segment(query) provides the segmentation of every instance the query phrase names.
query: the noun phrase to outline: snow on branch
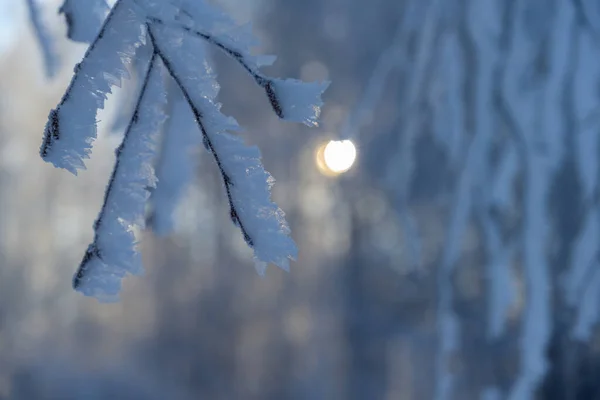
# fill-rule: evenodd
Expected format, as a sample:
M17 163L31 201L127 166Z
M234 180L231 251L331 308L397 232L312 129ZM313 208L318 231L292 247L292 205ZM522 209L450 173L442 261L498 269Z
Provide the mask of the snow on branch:
M285 120L304 123L308 126L317 126L322 104L321 95L328 86L329 82L317 82L307 83L294 79L278 79L269 77L261 73L259 67L271 64L275 61L275 56L255 56L239 48L239 44L246 42L246 47L250 46L255 42L245 38L253 38L249 31L249 26L243 26L242 29L226 30L215 28L216 33L206 29L197 29L193 19L187 24L178 21L174 22L169 22L159 17L150 16L149 21L155 25L164 25L174 28L178 28L190 35L204 40L222 51L241 65L265 92L274 111L278 117ZM206 19L203 13L203 17L198 19ZM208 26L212 25L207 22Z
M82 61L75 68L75 73L69 86L57 107L50 112L44 135L44 139L40 149L41 158L52 163L57 167L66 169L76 175L78 169L85 169L83 158L89 158L92 142L96 138L97 126L96 116L98 109L102 109L107 96L111 91L111 86L121 85L121 79L128 77L126 66L134 55L136 50L145 40L144 24L137 6L129 0L119 0L111 11L98 35L87 51Z
M94 225L95 239L89 246L73 279L73 287L85 294L104 297L117 295L120 289L121 280L127 273L138 274L142 272L141 259L140 255L135 249L135 236L131 229L133 225L142 226L144 219L145 203L149 196L149 188L154 187L156 182L152 165L155 152L156 137L165 118L163 110L166 100L164 89L164 82L161 71L164 67L155 52L148 64L148 70L144 78L143 87L128 127L125 132L122 143L116 150L116 163L105 193L103 206Z
M260 72L260 66L272 63L275 57L251 55L248 49L256 43L246 26L240 27L224 14L201 1L173 0L118 0L108 15L81 62L76 67L71 83L57 107L50 112L40 152L43 159L76 174L78 169L85 169L84 159L89 157L96 134L96 115L114 86L120 85L123 78L130 78L126 67L148 54L146 48L151 49L152 59L122 144L117 151L117 161L108 185L102 209L94 226L95 236L74 276L73 287L85 294L100 298L118 295L122 278L129 273L136 274L142 271L140 257L135 248L134 226L142 226L144 209L155 180L153 168L155 136L163 122L163 110L164 96L159 72L162 67L169 75L199 133L198 140L184 139L191 146L202 141L216 163L223 181L231 219L240 230L247 244L253 249L258 272L263 274L269 262L286 270L298 253L282 211L270 198L270 189L275 179L262 167L259 148L246 146L241 139L228 132L241 130L234 118L225 116L220 112L221 104L216 101L219 85L207 59L202 41L217 47L241 64L264 90L275 113L282 119L316 126L322 104L321 95L330 83L326 82L304 83L298 80L269 78ZM67 0L61 10L74 17L82 13L81 0ZM161 166L162 184L170 178L168 166ZM161 143L182 144L168 138ZM170 153L161 148L161 156Z
M155 49L189 105L195 120L202 134L203 141L218 166L225 188L230 210L230 216L234 224L239 227L246 243L254 249L258 272L263 273L267 263L273 263L286 270L290 267L288 259L294 259L297 253L296 246L288 235L289 231L282 212L270 199L270 188L274 180L262 167L258 148L245 146L242 140L226 132L240 130L239 126L233 118L224 116L220 111L221 104L215 102L218 86L211 69L204 61L204 55L197 51L194 55L191 51L194 44L189 38L182 37L179 32L164 26L150 26L148 32ZM198 66L204 64L203 75L198 76ZM176 42L180 43L179 49L169 45Z

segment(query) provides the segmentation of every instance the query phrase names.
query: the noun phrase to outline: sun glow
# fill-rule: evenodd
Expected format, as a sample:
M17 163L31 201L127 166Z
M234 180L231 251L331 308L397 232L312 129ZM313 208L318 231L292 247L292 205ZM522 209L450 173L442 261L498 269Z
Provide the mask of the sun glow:
M357 153L355 145L349 140L344 140L340 141L331 141L319 147L317 151L317 164L322 173L332 176L338 175L347 171L352 167L356 159Z

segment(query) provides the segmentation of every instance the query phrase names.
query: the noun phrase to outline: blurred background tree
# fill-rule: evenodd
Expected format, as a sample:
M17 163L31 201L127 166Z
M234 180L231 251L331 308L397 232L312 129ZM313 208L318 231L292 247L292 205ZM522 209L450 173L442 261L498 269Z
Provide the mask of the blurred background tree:
M264 279L256 275L249 250L227 218L227 206L217 172L208 157L199 156L198 177L177 209L177 233L165 239L143 234L142 247L147 275L125 281L121 303L102 306L71 291L70 278L91 233L117 141L108 128L115 111L105 110L106 133L100 138L87 171L78 179L46 166L37 155L46 114L63 90L82 47L66 41L54 0L46 3L62 67L54 79L46 80L42 59L24 8L18 1L1 1L0 132L2 139L0 210L0 299L0 393L9 398L95 398L149 399L148 388L169 398L264 399L600 399L598 344L600 217L598 206L600 71L600 6L593 0L408 0L394 1L286 0L220 1L237 19L254 21L267 52L280 55L270 73L310 80L331 79L319 131L280 122L270 111L268 102L240 68L213 54L220 74L228 76L221 94L225 109L248 128L244 138L262 149L264 166L278 179L273 196L286 213L301 254L290 275L271 267ZM323 145L339 138L353 141L358 157L350 170L338 174L323 162Z

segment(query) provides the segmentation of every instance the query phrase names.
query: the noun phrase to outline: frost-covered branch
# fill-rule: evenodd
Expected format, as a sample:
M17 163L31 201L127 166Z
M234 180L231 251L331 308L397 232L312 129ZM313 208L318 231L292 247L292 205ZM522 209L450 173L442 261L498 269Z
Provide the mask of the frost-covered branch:
M241 65L252 77L259 86L263 88L276 115L282 119L295 122L301 122L309 126L317 126L317 120L320 112L315 112L322 104L318 97L327 88L328 84L316 82L308 84L295 79L277 79L266 76L259 71L260 66L272 64L275 58L268 56L254 57L244 53L209 32L204 32L179 24L166 24L162 19L152 17L148 20L155 24L159 24L181 29L191 35L204 40L218 48ZM292 104L288 99L293 95L295 100Z
M239 62L265 90L275 112L280 118L316 126L322 103L321 94L328 87L328 82L303 83L293 79L273 79L259 72L259 66L274 62L274 57L251 56L247 48L253 39L236 35L237 27L230 19L201 1L173 0L118 0L111 10L80 64L76 66L73 78L58 106L50 112L40 152L43 159L76 174L78 169L85 169L84 159L89 157L96 134L96 115L114 86L120 85L123 78L129 78L127 67L147 54L146 48L152 47L152 59L122 144L118 149L115 169L108 185L102 209L94 227L95 237L74 277L73 286L84 293L92 296L117 295L122 277L140 272L141 267L131 227L143 225L142 216L155 177L152 168L155 134L162 122L162 110L157 109L157 104L163 104L162 91L158 94L158 65L164 68L185 101L201 134L197 143L202 141L214 159L223 180L232 221L238 226L247 244L253 248L258 272L263 273L268 262L289 269L289 260L296 257L297 249L292 239L282 210L270 200L270 188L274 180L262 167L258 148L245 146L243 141L227 132L241 129L236 121L220 113L221 105L215 101L220 88L199 39L218 47ZM62 10L68 17L85 13L80 1L72 0L64 3ZM163 175L163 183L167 188L169 176ZM76 37L89 38L91 31ZM163 166L161 173L169 170ZM174 143L169 139L162 143Z
M270 187L273 181L271 176L265 171L260 163L260 153L256 147L246 147L241 140L227 133L228 130L240 130L234 118L228 118L220 113L220 104L214 102L214 96L208 96L202 86L215 86L214 76L207 70L205 76L198 83L197 63L177 63L173 60L187 53L184 49L189 44L183 37L181 53L177 54L167 45L169 36L178 34L163 26L148 26L149 35L158 55L162 60L169 74L174 80L189 105L202 136L203 143L215 160L223 181L229 206L230 217L234 224L238 226L247 244L254 249L259 272L263 272L266 263L271 262L286 270L289 265L288 259L294 259L297 251L295 245L288 235L289 231L283 217L283 212L270 201Z
M238 225L245 239L249 246L253 246L254 242L244 227L244 223L239 219L238 212L234 204L232 190L234 185L231 177L226 171L220 156L217 152L212 140L203 121L203 114L198 106L194 102L190 96L190 92L186 87L174 68L166 53L161 50L157 43L151 28L149 28L149 34L152 40L152 43L156 50L155 50L165 65L169 73L173 78L191 109L195 120L202 134L203 142L208 151L212 154L221 174L225 187L230 208L230 216L234 224ZM215 108L219 107L216 104L212 104ZM226 123L228 121L221 121Z
M155 151L155 139L164 120L163 108L166 101L164 92L161 62L156 53L152 54L143 83L142 90L121 144L116 151L116 162L106 190L102 208L94 226L95 235L93 243L89 246L73 279L73 287L89 295L113 296L119 293L121 279L127 273L138 274L142 271L140 254L135 250L135 236L132 230L133 226L143 226L145 206L145 202L149 196L148 188L155 186L155 179L152 164Z
M126 0L119 0L109 14L101 30L86 52L82 61L75 68L75 73L70 84L57 107L51 111L46 126L40 154L45 161L53 163L57 167L66 169L76 175L78 169L85 169L83 159L89 158L93 141L97 134L96 118L97 110L103 108L107 95L111 93L111 86L120 85L122 79L129 76L126 66L134 56L136 49L145 41L145 34L137 6Z
M538 26L533 33L527 30L535 28L524 23L523 4L516 2L514 7L505 6L506 29L510 32L506 44L508 51L505 64L505 80L503 84L504 103L519 130L523 163L522 228L523 273L526 285L527 301L523 313L519 347L521 351L519 373L508 394L509 399L524 399L533 397L536 389L549 369L548 348L552 332L552 321L553 306L551 265L547 256L547 242L551 233L547 220L552 181L564 155L565 111L559 99L563 97L563 80L569 64L570 35L566 35L573 20L573 11L568 3L562 2L550 11L554 25ZM541 73L529 78L530 86L523 88L524 66L528 67L536 62L536 57L546 57L553 66L552 73L545 74ZM552 43L551 47L539 45L544 42ZM531 12L542 9L539 3Z

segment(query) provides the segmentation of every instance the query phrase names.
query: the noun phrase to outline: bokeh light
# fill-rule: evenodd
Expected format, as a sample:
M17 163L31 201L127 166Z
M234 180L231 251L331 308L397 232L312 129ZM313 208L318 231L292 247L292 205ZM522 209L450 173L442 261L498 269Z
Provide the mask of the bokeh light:
M351 140L333 140L320 146L317 150L317 165L322 173L329 176L335 176L348 171L352 167L356 160L357 152L355 145Z

